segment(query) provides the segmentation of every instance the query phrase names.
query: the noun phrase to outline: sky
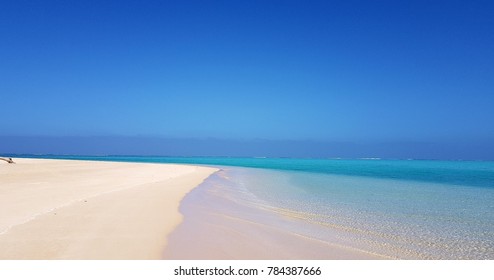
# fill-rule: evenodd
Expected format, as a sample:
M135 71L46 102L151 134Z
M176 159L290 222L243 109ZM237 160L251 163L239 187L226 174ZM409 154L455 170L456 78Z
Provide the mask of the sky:
M488 1L137 1L0 1L0 153L108 154L202 155L243 156L378 157L468 159L494 159L494 1Z

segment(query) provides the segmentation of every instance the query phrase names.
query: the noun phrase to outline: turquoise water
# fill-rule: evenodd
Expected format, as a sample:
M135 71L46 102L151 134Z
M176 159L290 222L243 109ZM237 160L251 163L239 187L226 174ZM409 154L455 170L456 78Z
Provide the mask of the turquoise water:
M378 178L428 182L468 186L494 188L494 161L450 161L416 160L347 160L325 159L301 159L279 158L257 158L193 157L139 157L133 156L129 157L119 156L88 157L78 156L49 156L44 158L79 159L111 161L140 162L172 163L198 164L249 167L290 171L304 171L313 173L332 174Z
M236 190L233 200L282 215L298 217L292 224L286 224L286 229L311 238L336 243L393 258L416 259L494 259L494 162L397 160L335 160L313 159L227 158L120 157L62 157L66 158L121 161L201 164L223 166L221 173L211 177L210 181L226 190Z

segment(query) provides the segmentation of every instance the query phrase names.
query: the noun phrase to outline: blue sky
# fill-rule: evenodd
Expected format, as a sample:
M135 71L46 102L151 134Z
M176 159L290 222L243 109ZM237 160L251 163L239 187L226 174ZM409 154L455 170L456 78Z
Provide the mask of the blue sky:
M277 155L318 156L346 156L340 144L367 147L355 155L355 148L347 148L347 156L429 157L494 159L494 66L494 2L487 1L0 1L0 104L3 116L0 120L0 153L79 153L84 144L83 153L104 153L101 148L107 139L134 139L111 153L129 154L131 143L144 139L191 139L204 142L206 149L196 152L204 155L259 154L266 153L270 143L256 151L241 149L259 142L296 143ZM319 148L307 153L293 150L315 142ZM158 145L154 149L138 153L167 154L170 150ZM235 146L238 150L213 148L218 143ZM50 143L44 150L34 147L37 140ZM62 150L59 144L68 141L75 144ZM434 147L451 147L438 155ZM75 142L86 137L101 140Z

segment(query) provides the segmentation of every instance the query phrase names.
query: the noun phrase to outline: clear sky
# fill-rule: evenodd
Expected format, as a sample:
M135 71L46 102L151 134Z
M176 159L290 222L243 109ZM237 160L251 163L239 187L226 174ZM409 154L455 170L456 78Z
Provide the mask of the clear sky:
M198 155L264 155L272 143L295 143L274 156L367 156L494 159L494 1L197 1L0 1L0 153L102 153L110 138L123 142L133 140L107 153L122 154L137 153L170 154L164 145L145 151L134 151L128 147L162 139L166 141L185 139L206 143ZM267 142L263 149L241 151L246 146ZM294 150L318 142L309 153ZM35 149L37 140L51 143L44 149ZM73 148L61 149L59 144L69 140ZM230 149L211 148L219 144L231 145ZM432 147L449 147L439 154ZM359 144L363 152L351 154ZM91 137L92 141L73 141Z

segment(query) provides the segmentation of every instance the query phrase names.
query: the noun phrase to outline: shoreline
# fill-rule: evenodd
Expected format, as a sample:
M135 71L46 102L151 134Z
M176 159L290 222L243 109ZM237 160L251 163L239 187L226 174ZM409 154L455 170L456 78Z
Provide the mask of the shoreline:
M299 213L290 213L284 209L275 209L265 201L261 201L240 185L232 184L230 180L237 175L228 172L232 169L241 170L237 167L223 169L215 173L186 196L180 206L180 210L184 217L184 221L169 236L170 243L165 250L164 258L178 260L261 260L370 260L393 259L392 257L373 252L360 249L355 244L342 242L337 237L338 233L335 228L331 233L331 238L326 240L314 237L305 233L299 229L309 227L314 230L320 229L312 224L308 223L299 217Z
M218 169L208 167L173 164L131 163L76 160L63 160L20 158L14 158L16 164L0 164L0 191L3 195L0 199L0 259L131 259L162 259L168 236L181 222L183 218L178 209L181 201L187 194Z

